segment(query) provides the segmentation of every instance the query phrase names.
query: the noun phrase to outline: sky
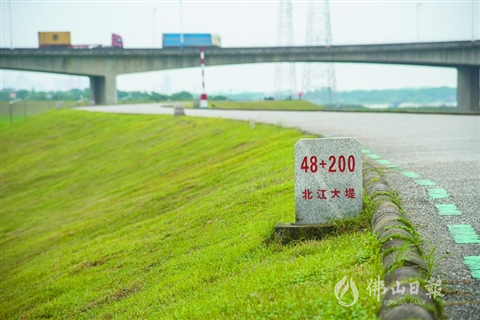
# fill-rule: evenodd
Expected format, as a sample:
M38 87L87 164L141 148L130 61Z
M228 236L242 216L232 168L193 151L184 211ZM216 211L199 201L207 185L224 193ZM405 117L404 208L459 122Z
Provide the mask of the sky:
M4 48L38 48L38 31L70 31L72 44L101 44L108 47L112 33L121 34L126 48L160 48L162 33L215 33L221 36L223 47L244 47L273 46L277 44L278 1L206 1L202 0L182 1L132 1L52 0L48 1L22 0L0 0L1 28L0 46ZM332 45L353 44L423 42L466 40L480 40L480 0L430 1L339 1L331 0L329 5ZM456 70L451 68L395 65L335 63L336 81L337 90L343 91L445 86L456 87L457 81ZM275 64L250 64L241 65L205 67L205 84L207 92L233 93L250 91L270 93L274 91L275 75ZM201 92L201 72L200 67L194 68L150 72L117 76L117 89L128 91L154 91L169 94L180 91ZM1 88L47 90L65 90L90 87L87 77L8 70L1 70ZM306 44L307 20L310 1L291 1L294 45L301 46ZM296 74L297 88L301 90L304 64L296 63Z

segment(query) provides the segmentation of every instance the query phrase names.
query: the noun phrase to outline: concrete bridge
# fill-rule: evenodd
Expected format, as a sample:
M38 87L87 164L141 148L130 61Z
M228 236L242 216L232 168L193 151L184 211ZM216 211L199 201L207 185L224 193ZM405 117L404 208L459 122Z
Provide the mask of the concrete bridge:
M457 41L452 42L418 43L364 45L351 45L324 47L267 47L245 48L205 48L205 62L207 66L275 62L338 62L418 65L456 68L458 72L457 93L458 110L462 112L471 112L480 113L479 94L480 41ZM89 76L91 96L98 104L117 104L116 75L151 71L195 67L199 66L199 50L195 48L186 48L182 50L174 48L162 49L126 49L106 48L84 49L0 49L0 68L5 69L36 71Z

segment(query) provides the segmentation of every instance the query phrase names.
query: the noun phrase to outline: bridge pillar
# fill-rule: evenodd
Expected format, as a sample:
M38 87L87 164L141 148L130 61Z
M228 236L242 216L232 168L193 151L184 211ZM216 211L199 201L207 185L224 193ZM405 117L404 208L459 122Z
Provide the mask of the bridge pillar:
M89 76L90 80L90 99L95 101L95 105L112 105L117 104L117 96L116 79L116 75L108 75L106 76Z
M479 71L480 71L478 67L457 67L457 110L460 112L471 112L480 113L479 98L480 93L479 84Z

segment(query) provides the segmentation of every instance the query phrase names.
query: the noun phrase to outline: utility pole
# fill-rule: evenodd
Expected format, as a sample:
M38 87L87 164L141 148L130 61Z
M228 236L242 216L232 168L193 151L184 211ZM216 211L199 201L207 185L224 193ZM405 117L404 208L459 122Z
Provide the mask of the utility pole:
M10 22L10 49L13 49L13 30L12 21L11 4L11 0L9 0L9 12L10 20L9 18Z
M326 102L331 107L338 107L336 88L336 80L335 69L333 63L304 63L303 74L302 93L308 92L312 93L320 89L326 90ZM329 1L327 0L316 1L310 2L308 11L306 37L306 46L324 46L328 48L332 45L332 39L330 18ZM307 95L305 99L311 102L316 103L323 102L323 97L312 98Z
M276 100L283 99L294 99L296 92L296 84L295 63L283 63L281 62L276 64L275 77L275 91L274 95ZM290 0L283 1L279 0L277 23L277 45L281 47L290 47L294 45L293 36L292 6ZM287 96L285 98L285 92Z

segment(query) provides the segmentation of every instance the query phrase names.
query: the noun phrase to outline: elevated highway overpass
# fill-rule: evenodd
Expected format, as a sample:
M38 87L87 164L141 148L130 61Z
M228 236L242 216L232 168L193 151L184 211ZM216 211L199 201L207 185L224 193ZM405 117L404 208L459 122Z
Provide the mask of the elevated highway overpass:
M262 47L240 48L205 48L205 62L206 66L277 62L336 62L394 64L432 66L456 68L458 73L457 90L458 111L480 113L479 94L480 41L456 41L451 42L387 44L302 47ZM0 49L0 68L6 69L36 71L88 76L90 80L90 87L93 99L99 104L117 104L116 75L161 70L195 67L199 66L199 50L195 48L139 49L98 48L92 49L57 49Z

